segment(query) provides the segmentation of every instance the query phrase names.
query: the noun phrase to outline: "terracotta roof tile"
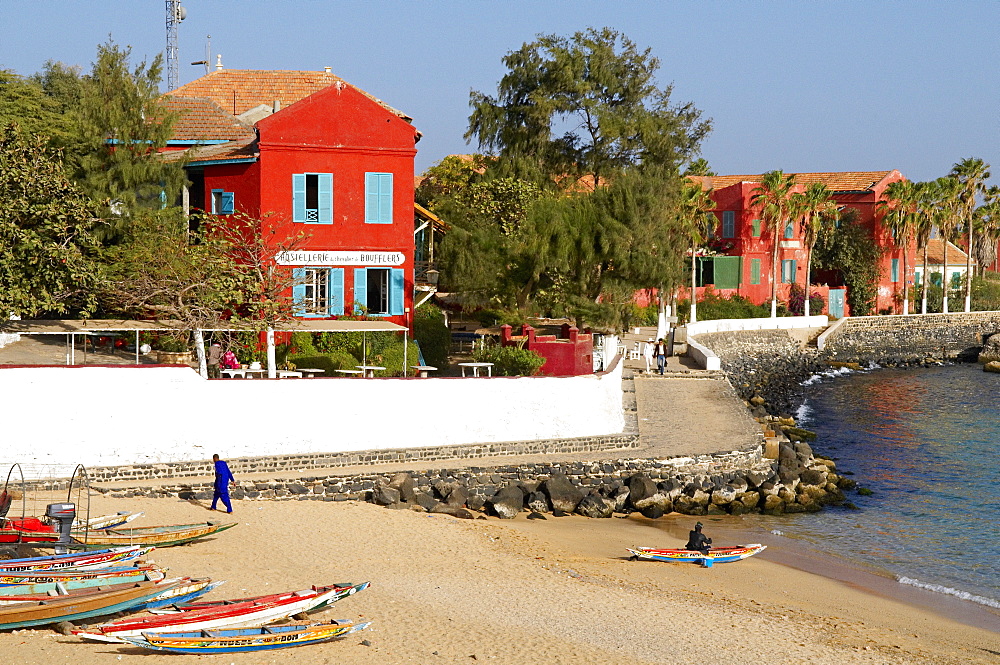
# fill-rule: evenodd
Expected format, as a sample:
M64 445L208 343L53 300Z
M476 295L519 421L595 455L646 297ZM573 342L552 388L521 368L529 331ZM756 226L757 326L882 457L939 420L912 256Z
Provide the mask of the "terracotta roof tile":
M262 104L270 106L277 100L283 109L329 86L338 84L349 86L368 97L396 115L408 121L409 117L366 92L330 73L313 71L263 70L219 70L199 78L172 91L171 96L206 97L212 100L228 113L238 115Z
M259 156L258 142L255 135L254 137L231 141L223 144L193 147L187 150L162 153L162 158L166 161L171 162L186 159L188 164L195 164L199 162L238 159L255 158Z
M872 189L874 185L889 175L893 171L869 171L867 172L830 172L808 173L788 173L784 175L794 175L796 183L807 186L814 182L820 182L826 184L829 189L836 192L857 191L866 191ZM703 177L696 178L704 185L719 189L741 182L760 183L763 174L752 175L734 175Z
M162 100L164 106L170 110L180 113L180 117L174 126L172 140L179 141L234 140L253 138L255 133L252 127L241 122L233 115L223 110L212 99L201 97L165 96Z
M939 266L943 264L944 256L944 241L940 238L933 238L928 240L927 251L928 249L928 264L931 266ZM967 260L967 256L965 252L953 243L948 242L948 266L965 265ZM918 249L916 253L916 260L919 264L922 260L922 250Z

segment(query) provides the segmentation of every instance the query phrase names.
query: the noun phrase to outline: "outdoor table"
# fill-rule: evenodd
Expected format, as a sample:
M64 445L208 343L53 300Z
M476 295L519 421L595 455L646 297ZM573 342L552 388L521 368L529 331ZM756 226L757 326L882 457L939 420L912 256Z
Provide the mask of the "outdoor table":
M364 373L363 370L357 369L337 369L336 372L344 374L348 376L360 375Z
M234 378L238 376L242 378L246 378L246 370L242 369L221 369L220 373L224 376L228 375L230 378Z
M277 370L276 372L277 378L302 378L302 371L286 370Z
M313 368L297 368L297 370L303 374L305 378L312 378L316 375L325 373L325 369Z
M356 366L359 370L363 371L367 378L373 378L375 371L382 371L386 368L381 366L363 365Z
M245 378L253 379L257 375L262 378L267 374L268 370L265 368L258 368L254 369L250 368L244 368L240 371L244 372Z
M492 369L493 363L483 362L467 362L463 363L458 363L462 368L462 376L466 377L466 368L471 368L473 377L480 377L480 368L486 368L488 372L488 376L492 376Z
M418 371L421 378L427 378L430 371L435 371L439 368L425 365L415 365L410 368L412 368Z

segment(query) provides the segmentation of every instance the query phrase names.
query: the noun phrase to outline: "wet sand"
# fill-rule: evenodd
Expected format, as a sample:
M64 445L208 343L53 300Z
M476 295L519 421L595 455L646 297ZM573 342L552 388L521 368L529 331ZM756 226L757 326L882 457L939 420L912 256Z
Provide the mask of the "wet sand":
M674 663L727 664L760 660L790 663L996 663L1000 657L1000 633L960 623L916 605L860 589L856 582L841 582L776 562L793 551L779 543L747 561L705 569L692 565L628 561L625 546L641 545L673 546L682 542L693 518L677 516L658 520L654 529L642 518L595 520L579 517L472 521L352 502L246 501L234 503L237 527L200 543L154 551L152 558L175 575L208 576L228 582L211 596L221 598L305 588L313 584L371 581L372 587L315 617L372 620L372 629L337 642L282 651L220 656L212 662L397 664L402 663ZM183 663L206 662L198 656L151 654L129 647L86 643L43 629L0 633L0 657L9 662L44 665L64 662ZM92 514L130 509L146 511L136 526L227 519L226 514L208 512L205 505L171 499L109 499L94 496ZM715 542L723 545L743 536L739 528L703 519Z

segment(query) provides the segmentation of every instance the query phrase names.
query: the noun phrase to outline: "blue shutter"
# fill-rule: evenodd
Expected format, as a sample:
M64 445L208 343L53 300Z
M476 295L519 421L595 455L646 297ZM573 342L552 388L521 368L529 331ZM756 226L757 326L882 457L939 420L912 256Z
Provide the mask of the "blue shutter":
M332 316L340 316L344 314L344 268L331 268L329 276L329 314Z
M293 222L298 223L304 223L306 219L305 201L306 197L306 178L305 174L293 174Z
M332 224L333 190L332 182L333 178L332 174L326 173L322 173L318 175L318 222L322 224Z
M390 269L389 309L389 315L401 315L404 313L405 293L404 269Z
M222 192L222 207L221 214L234 214L234 192Z
M305 276L305 268L298 267L292 269L292 274L294 282L292 290L293 312L294 316L305 316L304 304L306 287L304 282Z
M392 224L392 189L393 173L366 173L366 210L365 219L366 223Z
M892 259L891 268L891 282L899 282L899 259Z
M356 268L354 271L354 300L355 304L354 311L355 314L363 314L362 307L367 307L367 269L363 268Z
M379 201L379 223L392 224L392 199L393 177L390 172L385 174L380 174L379 180L380 184Z

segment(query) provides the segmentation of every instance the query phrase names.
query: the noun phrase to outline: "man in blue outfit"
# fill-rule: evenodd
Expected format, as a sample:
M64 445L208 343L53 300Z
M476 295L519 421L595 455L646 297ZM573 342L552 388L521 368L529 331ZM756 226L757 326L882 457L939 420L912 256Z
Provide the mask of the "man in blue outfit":
M232 513L232 507L229 492L229 483L235 483L235 479L226 462L220 459L219 455L215 454L213 457L215 472L214 490L211 510L216 510L217 502L221 499L222 503L226 506L228 513Z

